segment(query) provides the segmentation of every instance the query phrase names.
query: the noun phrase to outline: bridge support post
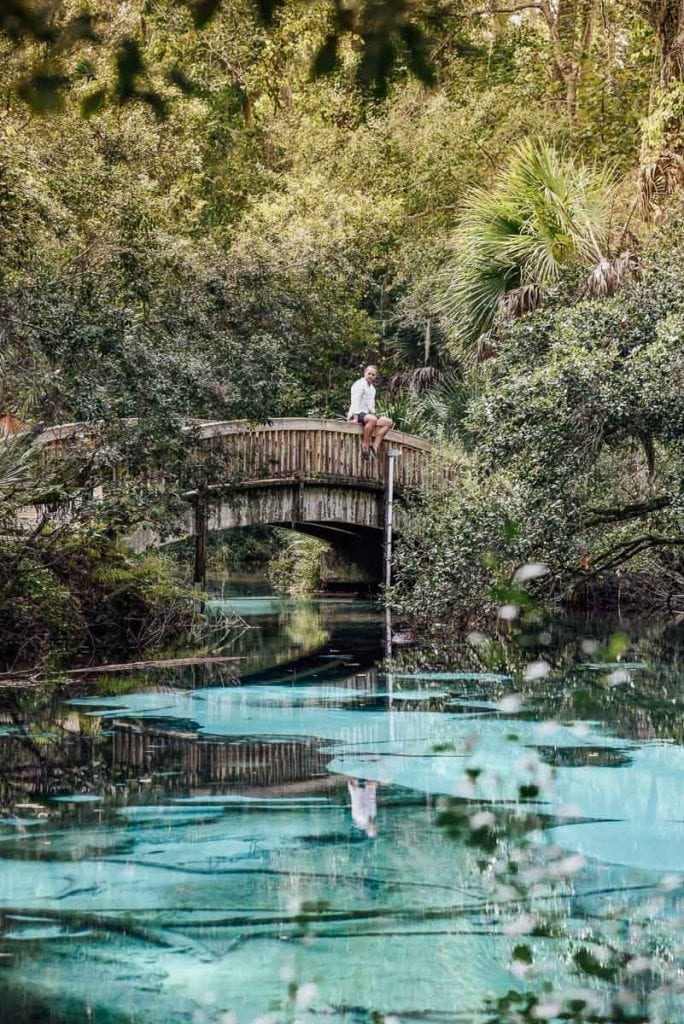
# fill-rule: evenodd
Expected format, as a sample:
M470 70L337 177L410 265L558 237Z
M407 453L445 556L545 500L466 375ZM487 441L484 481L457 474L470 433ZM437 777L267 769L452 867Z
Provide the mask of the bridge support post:
M193 582L204 587L206 580L206 553L207 531L207 512L206 503L198 498L195 507L195 542L194 565Z

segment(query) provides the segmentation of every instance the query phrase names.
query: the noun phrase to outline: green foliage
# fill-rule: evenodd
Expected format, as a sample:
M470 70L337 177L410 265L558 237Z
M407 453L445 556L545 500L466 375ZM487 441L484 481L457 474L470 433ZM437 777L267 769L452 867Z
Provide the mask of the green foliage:
M517 604L517 598L493 590L500 575L510 576L523 561L545 562L552 570L538 584L548 597L557 598L599 586L621 586L624 601L629 601L632 586L641 603L665 604L679 591L684 573L681 533L684 522L684 448L684 382L681 261L681 236L675 222L644 256L642 276L613 299L585 300L572 304L562 300L501 330L498 359L487 364L477 392L466 406L465 423L470 443L470 467L450 493L430 496L418 508L397 555L397 590L402 610L422 621L466 622L482 610L494 610L488 595ZM511 520L518 529L506 530Z
M46 533L29 544L0 543L0 641L3 668L54 666L82 657L98 659L128 657L146 649L158 649L189 629L195 616L191 596L179 586L169 562L156 554L138 557L127 554L121 546L98 533L58 534Z
M320 590L322 564L323 556L327 546L322 542L312 537L296 536L268 563L267 575L276 593L294 597L308 596Z

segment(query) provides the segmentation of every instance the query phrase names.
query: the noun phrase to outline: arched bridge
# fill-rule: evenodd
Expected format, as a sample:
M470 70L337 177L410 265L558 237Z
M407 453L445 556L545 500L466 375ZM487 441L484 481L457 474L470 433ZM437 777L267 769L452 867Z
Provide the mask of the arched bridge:
M361 456L361 429L355 424L326 419L288 418L253 428L241 423L211 423L202 425L201 432L213 457L226 475L217 488L228 485L209 517L210 530L261 524L301 525L308 523L338 523L369 529L381 529L383 522L383 502L388 464L387 452L390 447L399 453L394 482L398 494L407 488L420 488L433 470L431 463L433 445L428 441L397 431L390 432L377 460L364 461Z
M437 476L451 476L451 470L436 460L435 445L421 438L393 430L387 435L378 459L365 462L361 456L361 427L341 420L310 418L279 418L255 427L245 422L203 422L195 426L201 439L207 479L213 481L202 490L185 494L194 506L183 531L174 539L248 526L271 525L287 527L327 540L349 557L372 564L379 553L384 521L388 450L396 451L394 487L398 499L410 489L419 489ZM83 426L74 424L50 429L44 433L44 443L59 448ZM150 530L139 530L131 540L138 551L160 542ZM401 530L401 506L397 507L396 526Z

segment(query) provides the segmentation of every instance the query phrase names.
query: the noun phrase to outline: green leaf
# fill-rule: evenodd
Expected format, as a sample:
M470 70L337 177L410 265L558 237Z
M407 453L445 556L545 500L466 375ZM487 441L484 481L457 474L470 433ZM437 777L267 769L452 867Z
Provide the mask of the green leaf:
M519 538L521 534L520 526L510 520L506 522L502 532L504 540L515 540Z
M588 975L607 981L615 981L617 976L617 968L613 966L601 964L589 950L583 947L573 957L575 963L579 970Z
M103 108L106 96L106 89L101 89L89 94L82 99L81 104L81 113L83 117L88 118L92 116Z
M330 34L317 52L312 67L312 77L315 78L330 74L339 66L339 56L338 52L339 40L336 34Z
M518 787L519 799L523 802L536 799L539 794L539 787L534 784L523 784Z
M38 71L20 83L17 90L18 94L31 108L35 112L41 114L52 112L61 108L63 100L63 91L69 80L66 76L58 72Z
M533 956L530 947L524 944L520 944L515 946L512 952L513 958L518 961L523 963L530 964L533 962Z
M427 57L427 41L421 29L416 25L409 23L402 27L400 35L406 47L409 67L415 76L426 85L431 86L435 84L436 78L434 70Z
M608 660L613 661L619 659L625 653L629 646L629 637L624 632L616 632L611 635L608 647Z
M201 29L211 22L217 13L222 0L195 0L191 5L191 11L193 22L196 28Z

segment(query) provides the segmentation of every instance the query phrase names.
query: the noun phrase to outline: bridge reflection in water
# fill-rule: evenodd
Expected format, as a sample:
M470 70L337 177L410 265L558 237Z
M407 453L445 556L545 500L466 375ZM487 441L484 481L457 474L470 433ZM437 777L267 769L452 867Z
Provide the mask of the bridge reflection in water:
M116 717L103 720L100 729L91 717L61 713L42 723L42 731L29 733L16 715L3 715L6 732L0 735L0 800L9 805L27 797L44 797L76 788L101 792L122 784L154 785L154 789L198 796L229 791L246 795L272 796L328 790L341 780L327 772L331 752L320 752L321 742L316 738L259 740L251 738L217 737L198 732L191 722L163 721L163 714L148 721ZM355 673L335 683L336 687L367 693L377 687L377 673L375 669ZM179 693L178 689L147 687L145 693ZM305 688L293 685L293 700L305 695Z

